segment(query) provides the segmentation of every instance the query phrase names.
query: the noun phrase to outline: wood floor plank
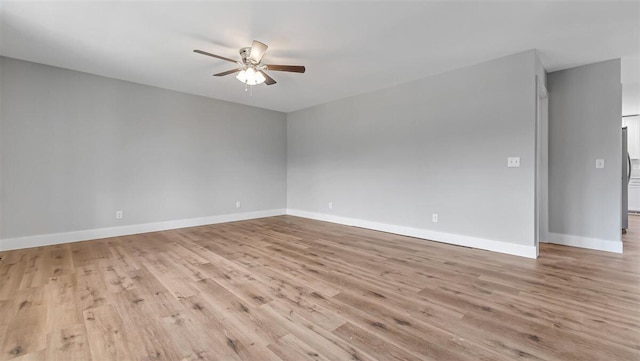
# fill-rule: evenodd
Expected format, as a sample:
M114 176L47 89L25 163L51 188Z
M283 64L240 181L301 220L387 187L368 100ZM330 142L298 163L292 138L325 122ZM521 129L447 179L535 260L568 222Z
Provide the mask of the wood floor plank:
M314 361L330 361L330 360L291 334L287 334L279 339L278 341L267 347L271 350L283 360L288 361L296 361L301 360Z
M43 350L33 351L35 352L30 352L21 356L16 357L11 359L13 361L41 361L46 360L46 355L47 351L48 350L44 349Z
M213 309L216 314L222 315L222 321L226 327L232 330L234 334L239 335L242 344L246 345L257 344L261 346L266 346L283 336L287 332L275 324L261 321L254 316L255 308L247 304L219 284L211 280L207 279L197 283L202 296Z
M114 361L123 360L133 360L135 359L129 348L127 341L128 336L122 320L116 310L110 305L106 305L100 307L92 308L84 311L84 322L87 332L87 337L89 341L91 355L94 360Z
M98 271L103 276L104 282L107 288L107 293L116 293L130 290L135 288L135 283L125 268L121 266L121 263L117 262L113 259L95 260L95 264L100 267Z
M460 360L492 359L497 360L508 360L509 358L494 354L489 348L479 347L479 345L462 338L456 337L455 333L444 329L425 324L408 316L405 312L387 307L353 294L341 293L331 299L331 307L339 311L353 324L363 329L376 334L387 341L392 343L419 356L423 356L437 360L455 359Z
M113 255L103 240L98 240L96 241L90 241L73 243L69 245L73 264L76 267L92 264L95 260L102 259L109 259Z
M50 333L62 329L72 328L83 322L82 311L79 306L75 301L77 298L77 281L74 274L68 274L51 277L44 289L44 296L46 300L47 312L48 316L47 323L47 331Z
M328 330L319 326L314 322L306 318L283 303L273 302L260 307L263 311L267 313L273 321L278 323L296 337L311 347L330 360L346 360L375 361L375 358L357 349L352 345L331 333L334 329Z
M201 324L207 329L207 334L216 333L216 335L208 335L208 339L216 350L218 355L230 354L230 359L252 360L281 361L281 359L264 346L257 343L244 333L246 330L243 326L237 327L227 319L228 315L220 311L217 304L213 304L208 300L199 296L192 297L180 300L186 307L185 312L189 313Z
M91 358L87 333L83 323L66 328L59 328L49 333L47 341L47 346L44 359L48 361L83 361Z
M333 331L334 334L358 348L367 350L376 357L379 361L427 361L435 359L424 356L417 356L398 346L384 340L376 335L376 333L371 333L348 322L337 329Z
M540 257L535 260L455 246L369 230L289 216L274 217L5 252L0 253L0 360L85 360L92 361L115 360L219 360L242 361L326 360L385 361L465 360L625 361L640 360L640 216L630 216L630 229L624 237L624 255L545 244L540 245Z
M180 312L163 318L163 324L168 333L171 334L173 339L180 351L183 357L188 360L214 360L218 359L233 360L241 360L240 355L240 348L243 347L238 340L206 327L208 325L197 322L197 318L193 317L191 312ZM229 344L234 345L229 348Z
M188 282L184 282L180 273L176 272L174 265L172 264L162 257L162 259L152 262L144 261L143 264L144 268L150 272L175 298L186 298L194 295L198 292L192 284Z
M165 330L162 326L160 318L153 311L153 307L141 300L132 290L118 293L113 296L115 303L115 308L122 319L123 323L127 329L127 340L129 348L137 360L180 360L182 357L180 350L175 343L169 332Z
M580 335L570 334L558 328L547 328L521 320L509 323L504 322L508 315L482 315L470 312L462 319L467 323L487 332L495 334L510 334L525 350L529 354L536 354L543 359L550 359L556 357L562 360L572 361L589 360L595 361L603 359L599 352L613 360L636 360L638 355L637 350L629 349L625 347L617 347L608 342L597 342L597 346L594 346L595 340Z
M107 291L107 287L104 281L102 270L98 261L94 264L85 264L87 265L77 267L75 275L77 284L76 300L76 304L79 310L83 311L89 309L99 307L106 303L108 295Z
M29 288L29 289L17 291L15 297L12 307L6 311L10 312L10 320L6 329L7 333L0 338L3 342L0 351L0 355L6 359L10 359L27 354L46 349L47 325L47 319L48 315L47 308L44 298L43 288Z
M13 302L12 298L11 300L0 300L0 327L4 327L8 326L9 318L11 317L11 313L9 310L13 303ZM5 333L0 333L1 336Z
M4 256L2 262L0 262L0 300L7 300L12 298L18 289L22 289L21 285L24 274L28 264L25 253L17 251Z
M302 262L298 260L294 261L285 259L279 256L273 251L265 251L261 249L252 249L252 254L259 256L251 262L257 266L269 272L273 275L275 272L277 278L291 276L288 278L293 278L320 293L330 296L334 295L340 292L341 288L336 287L336 285L329 282L325 282L322 278L318 277L314 274L309 274L306 270L306 263ZM240 261L246 259L241 257L237 259Z
M120 266L127 271L132 271L140 269L142 266L138 259L132 254L122 245L122 242L118 237L109 243L109 249L112 255Z
M183 306L179 301L180 299L175 297L153 274L144 267L131 272L130 274L135 286L130 290L123 292L135 304L141 306L144 310L160 319L179 312Z
M48 279L48 275L46 275L40 270L44 268L44 260L47 255L43 252L39 252L28 255L28 260L26 263L20 284L19 289L25 289L33 287L37 287L45 284L47 279Z

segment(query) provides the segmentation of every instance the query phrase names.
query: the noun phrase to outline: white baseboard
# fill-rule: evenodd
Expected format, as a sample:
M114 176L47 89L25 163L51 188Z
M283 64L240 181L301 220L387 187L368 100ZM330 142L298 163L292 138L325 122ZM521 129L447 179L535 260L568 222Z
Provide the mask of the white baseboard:
M159 222L113 227L59 233L4 239L0 239L0 251L4 251L74 242L144 233L212 224L283 215L287 213L285 209L273 209L270 210L230 214Z
M610 252L619 253L623 253L623 245L622 241L618 241L592 238L563 234L548 232L545 242L569 246L577 247Z
M293 209L287 209L287 214L307 218L375 230L396 234L429 240L456 245L470 247L502 253L530 258L537 258L537 251L535 246L521 245L479 238L435 231L387 224L351 218L341 217L327 214L311 212Z

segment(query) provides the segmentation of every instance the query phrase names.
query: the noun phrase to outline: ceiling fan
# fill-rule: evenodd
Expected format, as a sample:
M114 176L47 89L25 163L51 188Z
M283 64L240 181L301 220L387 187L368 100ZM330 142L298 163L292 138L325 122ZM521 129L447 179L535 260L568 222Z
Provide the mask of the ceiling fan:
M256 85L264 83L268 85L276 84L276 81L265 72L266 70L302 73L306 70L304 66L286 65L262 64L261 61L268 47L267 45L261 42L254 40L251 47L247 47L241 48L239 52L241 57L241 61L234 60L229 58L217 55L200 50L194 50L194 52L227 61L239 64L241 67L215 74L213 76L224 76L237 73L236 78L247 85Z

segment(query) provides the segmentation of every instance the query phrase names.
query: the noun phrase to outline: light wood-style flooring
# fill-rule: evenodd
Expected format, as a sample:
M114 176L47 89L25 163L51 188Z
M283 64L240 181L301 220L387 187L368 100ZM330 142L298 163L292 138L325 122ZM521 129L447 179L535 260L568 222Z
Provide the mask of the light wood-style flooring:
M623 255L544 244L537 260L499 254L288 216L252 220L0 253L0 360L251 360L255 361L300 360L544 360L640 360L640 217L631 217L631 229L626 236Z

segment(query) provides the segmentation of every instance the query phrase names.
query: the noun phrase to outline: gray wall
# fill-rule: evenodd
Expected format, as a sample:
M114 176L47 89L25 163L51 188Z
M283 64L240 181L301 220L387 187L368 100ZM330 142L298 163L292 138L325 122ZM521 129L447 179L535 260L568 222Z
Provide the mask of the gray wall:
M537 230L536 237L539 242L547 239L548 229L548 141L549 130L548 125L548 92L546 89L546 82L547 74L540 59L536 53L536 80L537 84L536 107L536 164L536 198Z
M555 233L616 241L620 241L621 203L621 105L620 60L618 59L554 72L548 74L550 132L549 157L549 231ZM596 169L594 161L599 158L605 160L605 169Z
M1 218L0 238L5 238L200 217L252 211L284 208L286 196L286 118L285 114L37 64L8 58L0 58L1 80L0 126ZM115 221L115 210L123 210L125 219ZM235 208L236 199L242 202L242 209Z
M534 199L535 91L536 60L534 50L366 94L357 96L287 114L288 208L462 235L525 245L534 245ZM508 156L521 156L521 168L506 168ZM439 213L439 223L431 223L431 213ZM328 210L328 202L333 202L333 210Z

